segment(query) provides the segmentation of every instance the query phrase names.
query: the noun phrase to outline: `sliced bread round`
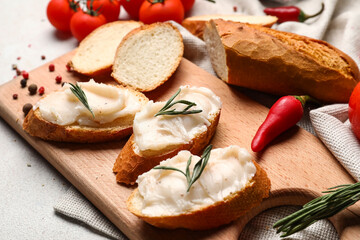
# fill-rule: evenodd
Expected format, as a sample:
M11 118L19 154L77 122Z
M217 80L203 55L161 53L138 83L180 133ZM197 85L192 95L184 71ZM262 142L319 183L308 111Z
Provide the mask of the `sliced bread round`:
M179 31L174 26L169 23L155 23L150 25L145 25L130 32L123 40L117 49L112 69L112 77L121 84L129 86L143 92L151 91L159 86L169 79L175 71L179 65L183 55L184 47L182 37Z
M111 67L113 63L115 54L117 48L124 36L134 29L142 25L142 22L130 21L116 21L104 25L100 27L95 30L84 39L80 44L74 55L69 63L73 70L82 74L90 76L94 76L111 70Z

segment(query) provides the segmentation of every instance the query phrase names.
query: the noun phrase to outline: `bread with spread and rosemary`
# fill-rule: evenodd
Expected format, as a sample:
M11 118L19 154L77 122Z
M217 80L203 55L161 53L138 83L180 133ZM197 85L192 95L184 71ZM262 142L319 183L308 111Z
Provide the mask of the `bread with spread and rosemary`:
M115 21L101 26L92 32L84 39L80 42L79 46L75 51L74 55L68 64L76 72L89 76L99 75L107 72L111 73L111 68L113 64L117 47L125 36L134 29L143 25L141 22L133 21Z
M127 202L128 209L134 214L153 226L170 229L183 228L194 230L201 230L213 228L229 223L250 211L261 203L263 199L268 197L271 185L266 173L252 158L247 150L235 145L212 150L210 146L206 148L201 158L192 154L188 151L180 151L176 156L161 162L158 166L143 174L137 179L138 187L132 193Z
M149 101L142 110L135 115L132 135L123 148L118 156L114 165L113 170L116 174L116 180L121 183L130 184L134 184L139 175L149 170L161 162L161 161L176 155L180 150L188 150L195 154L200 153L210 141L214 134L220 118L221 102L219 97L214 94L211 90L203 87L197 87L183 86L166 102L157 102Z
M25 118L23 125L23 129L31 135L47 140L66 142L89 143L110 141L122 139L132 133L132 125L135 114L141 110L148 101L148 100L143 94L132 89L113 85L108 85L91 80L88 82L82 82L75 85L65 84L60 90L52 92L39 100L30 111Z
M216 19L207 23L204 33L204 37L213 67L218 76L227 83L277 95L308 95L325 103L340 102L348 102L351 92L360 79L359 69L353 59L333 46L326 42L295 34L250 24L238 23Z

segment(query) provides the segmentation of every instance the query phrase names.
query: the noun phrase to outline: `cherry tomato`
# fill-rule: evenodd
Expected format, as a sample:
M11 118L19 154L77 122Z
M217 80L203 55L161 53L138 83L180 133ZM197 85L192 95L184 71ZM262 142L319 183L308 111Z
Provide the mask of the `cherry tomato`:
M98 27L106 23L106 18L101 14L100 14L96 16L82 11L79 11L75 13L71 19L70 24L71 33L72 33L74 37L78 39L79 42L83 39L90 33Z
M354 133L360 141L360 83L358 83L354 89L351 95L349 102L349 111L348 111L350 123L351 123L351 127Z
M183 5L185 13L186 12L190 10L191 10L191 9L193 6L195 2L195 0L181 0L181 1Z
M106 17L107 22L110 22L115 21L119 19L120 9L120 1L118 0L94 0L93 3L93 9L98 10L100 14L104 15L105 19ZM87 1L87 5L89 9L90 6L90 1Z
M70 31L70 22L71 18L74 14L79 5L74 2L75 1L63 0L52 0L48 3L47 10L47 15L48 19L53 26L57 29L61 31Z
M139 20L146 24L150 24L156 22L162 22L170 20L173 20L181 24L184 18L184 8L180 0L156 0L157 3L151 3L147 1L144 1L140 8L139 15ZM155 0L151 1L155 2Z
M142 4L145 0L120 0L123 7L132 19L133 19L137 20L139 17L139 10Z

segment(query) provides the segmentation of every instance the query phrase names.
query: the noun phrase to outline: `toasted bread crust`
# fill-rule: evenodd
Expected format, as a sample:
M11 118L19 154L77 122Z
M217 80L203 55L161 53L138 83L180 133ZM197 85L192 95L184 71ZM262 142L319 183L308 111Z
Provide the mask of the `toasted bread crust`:
M194 230L203 230L217 227L231 222L250 211L254 207L259 206L263 199L268 197L271 185L270 181L265 171L254 161L253 161L256 167L256 173L255 175L242 191L234 193L227 197L222 201L195 211L184 213L179 215L151 217L143 215L138 207L137 209L135 201L141 201L141 197L138 192L138 188L134 190L127 201L127 206L130 212L152 225L161 228L173 229L178 228L184 228Z
M201 39L203 39L203 34L207 20L202 20L198 18L202 16L196 16L196 20L192 17L187 18L182 22L182 26L184 27L191 33L197 37ZM270 27L277 22L277 18L274 17L274 20L270 22L265 22L262 24L258 24L265 27ZM212 19L221 19L221 15L214 15L214 18ZM228 15L224 15L225 18Z
M87 71L79 67L71 60L67 63L71 68L73 70L81 74L87 75L88 76L93 77L107 73L111 71L112 64L107 65L100 68L95 69L95 68L89 71ZM142 25L142 23L136 21L130 20L126 21L116 21L105 24L101 26L87 36L80 42L79 46L76 51L82 51L82 45L89 41L93 41L93 36L97 34L98 31L105 28L110 28L115 25L121 24L134 23L136 22ZM115 56L115 51L114 54ZM76 52L75 55L77 54Z
M211 124L206 131L200 134L194 139L190 143L181 145L176 148L158 155L150 156L142 156L135 153L133 145L134 144L134 140L133 134L123 148L117 158L113 168L113 172L117 173L116 178L117 182L133 185L137 179L137 177L143 173L148 171L158 164L162 161L166 159L170 158L176 155L179 151L183 150L187 150L194 154L199 154L207 146L215 132L219 121L220 115L220 110L219 113L211 120Z
M37 137L47 140L63 142L90 143L113 141L122 139L132 133L132 125L134 116L129 116L121 117L110 123L103 124L99 127L94 127L75 125L70 125L64 126L55 124L43 119L38 108L34 111L32 108L24 120L23 127L24 130L31 135ZM137 96L139 100L144 104L149 100L144 95L131 89L130 91Z
M359 70L356 64L350 57L333 46L326 42L291 33L283 32L259 26L239 23L229 22L221 20L213 20L209 22L215 27L220 37L225 50L228 75L228 79L223 79L227 83L278 95L309 95L319 100L327 103L338 102L348 102L351 93L360 78Z
M112 65L112 71L111 76L120 84L124 86L129 86L135 89L136 90L143 92L148 92L153 90L165 83L175 72L179 65L181 61L184 50L184 46L183 44L181 45L182 49L181 52L183 53L177 58L176 62L171 69L169 75L164 78L155 85L151 87L144 89L139 87L135 85L127 84L125 84L121 78L115 74L114 73L116 70L116 66ZM158 22L153 24L147 25L143 25L129 32L123 39L119 45L117 49L114 62L116 61L116 57L119 53L125 42L130 38L137 34L137 33L141 31L145 31L150 29L155 28L160 25L165 25L169 26L174 29L177 34L183 43L183 39L181 34L178 29L171 24L169 23Z

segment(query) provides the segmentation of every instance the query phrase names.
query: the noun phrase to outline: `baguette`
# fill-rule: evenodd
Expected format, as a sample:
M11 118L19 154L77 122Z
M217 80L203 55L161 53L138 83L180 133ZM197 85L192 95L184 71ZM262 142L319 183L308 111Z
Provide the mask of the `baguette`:
M233 15L219 14L216 14L212 15L208 15L194 16L183 19L185 20L182 22L182 26L184 27L191 33L197 37L201 39L203 39L203 32L205 27L205 23L211 20L212 19L221 19L229 21L246 23L253 24L261 25L265 27L270 27L277 22L277 17L273 16L255 16L239 15L231 14Z
M325 103L340 102L348 102L351 93L360 78L359 70L355 62L347 55L326 42L291 33L283 32L259 26L219 20L210 20L206 26L204 37L214 70L221 79L229 84L240 86L277 95L309 95Z
M271 183L266 173L255 161L251 160L251 156L246 150L236 146L231 146L226 148L212 150L208 162L199 178L192 186L188 192L186 192L188 187L186 179L181 173L174 171L153 169L137 178L138 188L133 191L127 202L128 209L135 215L152 225L161 228L173 229L178 228L184 228L194 230L201 230L213 228L229 223L234 220L245 214L253 208L261 203L263 199L268 197ZM187 151L181 151L179 154L171 159L161 162L160 166L167 166L177 168L185 172L186 163L191 153ZM192 155L192 163L189 169L192 169L198 157ZM240 162L239 167L236 162Z
M156 23L149 25L145 25L132 31L123 39L116 52L115 59L113 64L111 76L119 83L126 86L130 86L142 92L145 92L153 90L168 80L176 70L179 65L183 55L184 47L182 37L178 29L169 23Z
M140 109L149 101L143 94L134 90L115 85L111 88L119 89L120 93L127 97L124 101L125 106L119 106L120 110L116 109L117 112L112 112L108 115L101 114L101 111L113 111L106 108L111 102L105 106L99 106L98 102L90 101L95 98L89 99L89 94L84 87L85 84L106 85L96 83L92 81L88 83L80 83L89 100L90 107L95 106L95 109L92 107L96 117L94 119L91 114L79 101L75 96L70 96L65 94L72 94L66 83L61 90L51 93L40 100L27 115L23 124L23 129L31 135L42 139L63 142L92 143L119 140L131 134L133 120L136 112L142 110ZM62 103L68 111L63 110L55 112L62 108ZM65 106L63 99L70 102ZM74 116L68 114L75 111ZM112 94L110 91L103 94ZM51 102L55 100L59 103ZM51 103L52 107L47 107ZM65 122L69 119L69 122ZM107 118L110 120L105 120Z
M124 36L132 30L143 25L141 22L131 21L115 21L101 26L92 32L84 39L80 43L80 44L71 60L68 64L73 70L79 73L89 76L93 76L102 74L106 72L110 72L114 60L115 54L117 48Z
M183 99L195 102L198 108L202 108L204 112L196 114L169 116L163 116L153 117L165 104L162 102L154 103L151 101L144 107L142 111L136 114L134 121L134 132L123 148L118 156L114 165L113 170L116 174L116 178L117 182L133 185L139 175L149 170L160 163L161 161L174 156L181 150L188 150L195 154L199 154L210 141L215 132L220 116L221 103L219 98L208 89L204 88L186 87L181 87L182 91L175 100Z

